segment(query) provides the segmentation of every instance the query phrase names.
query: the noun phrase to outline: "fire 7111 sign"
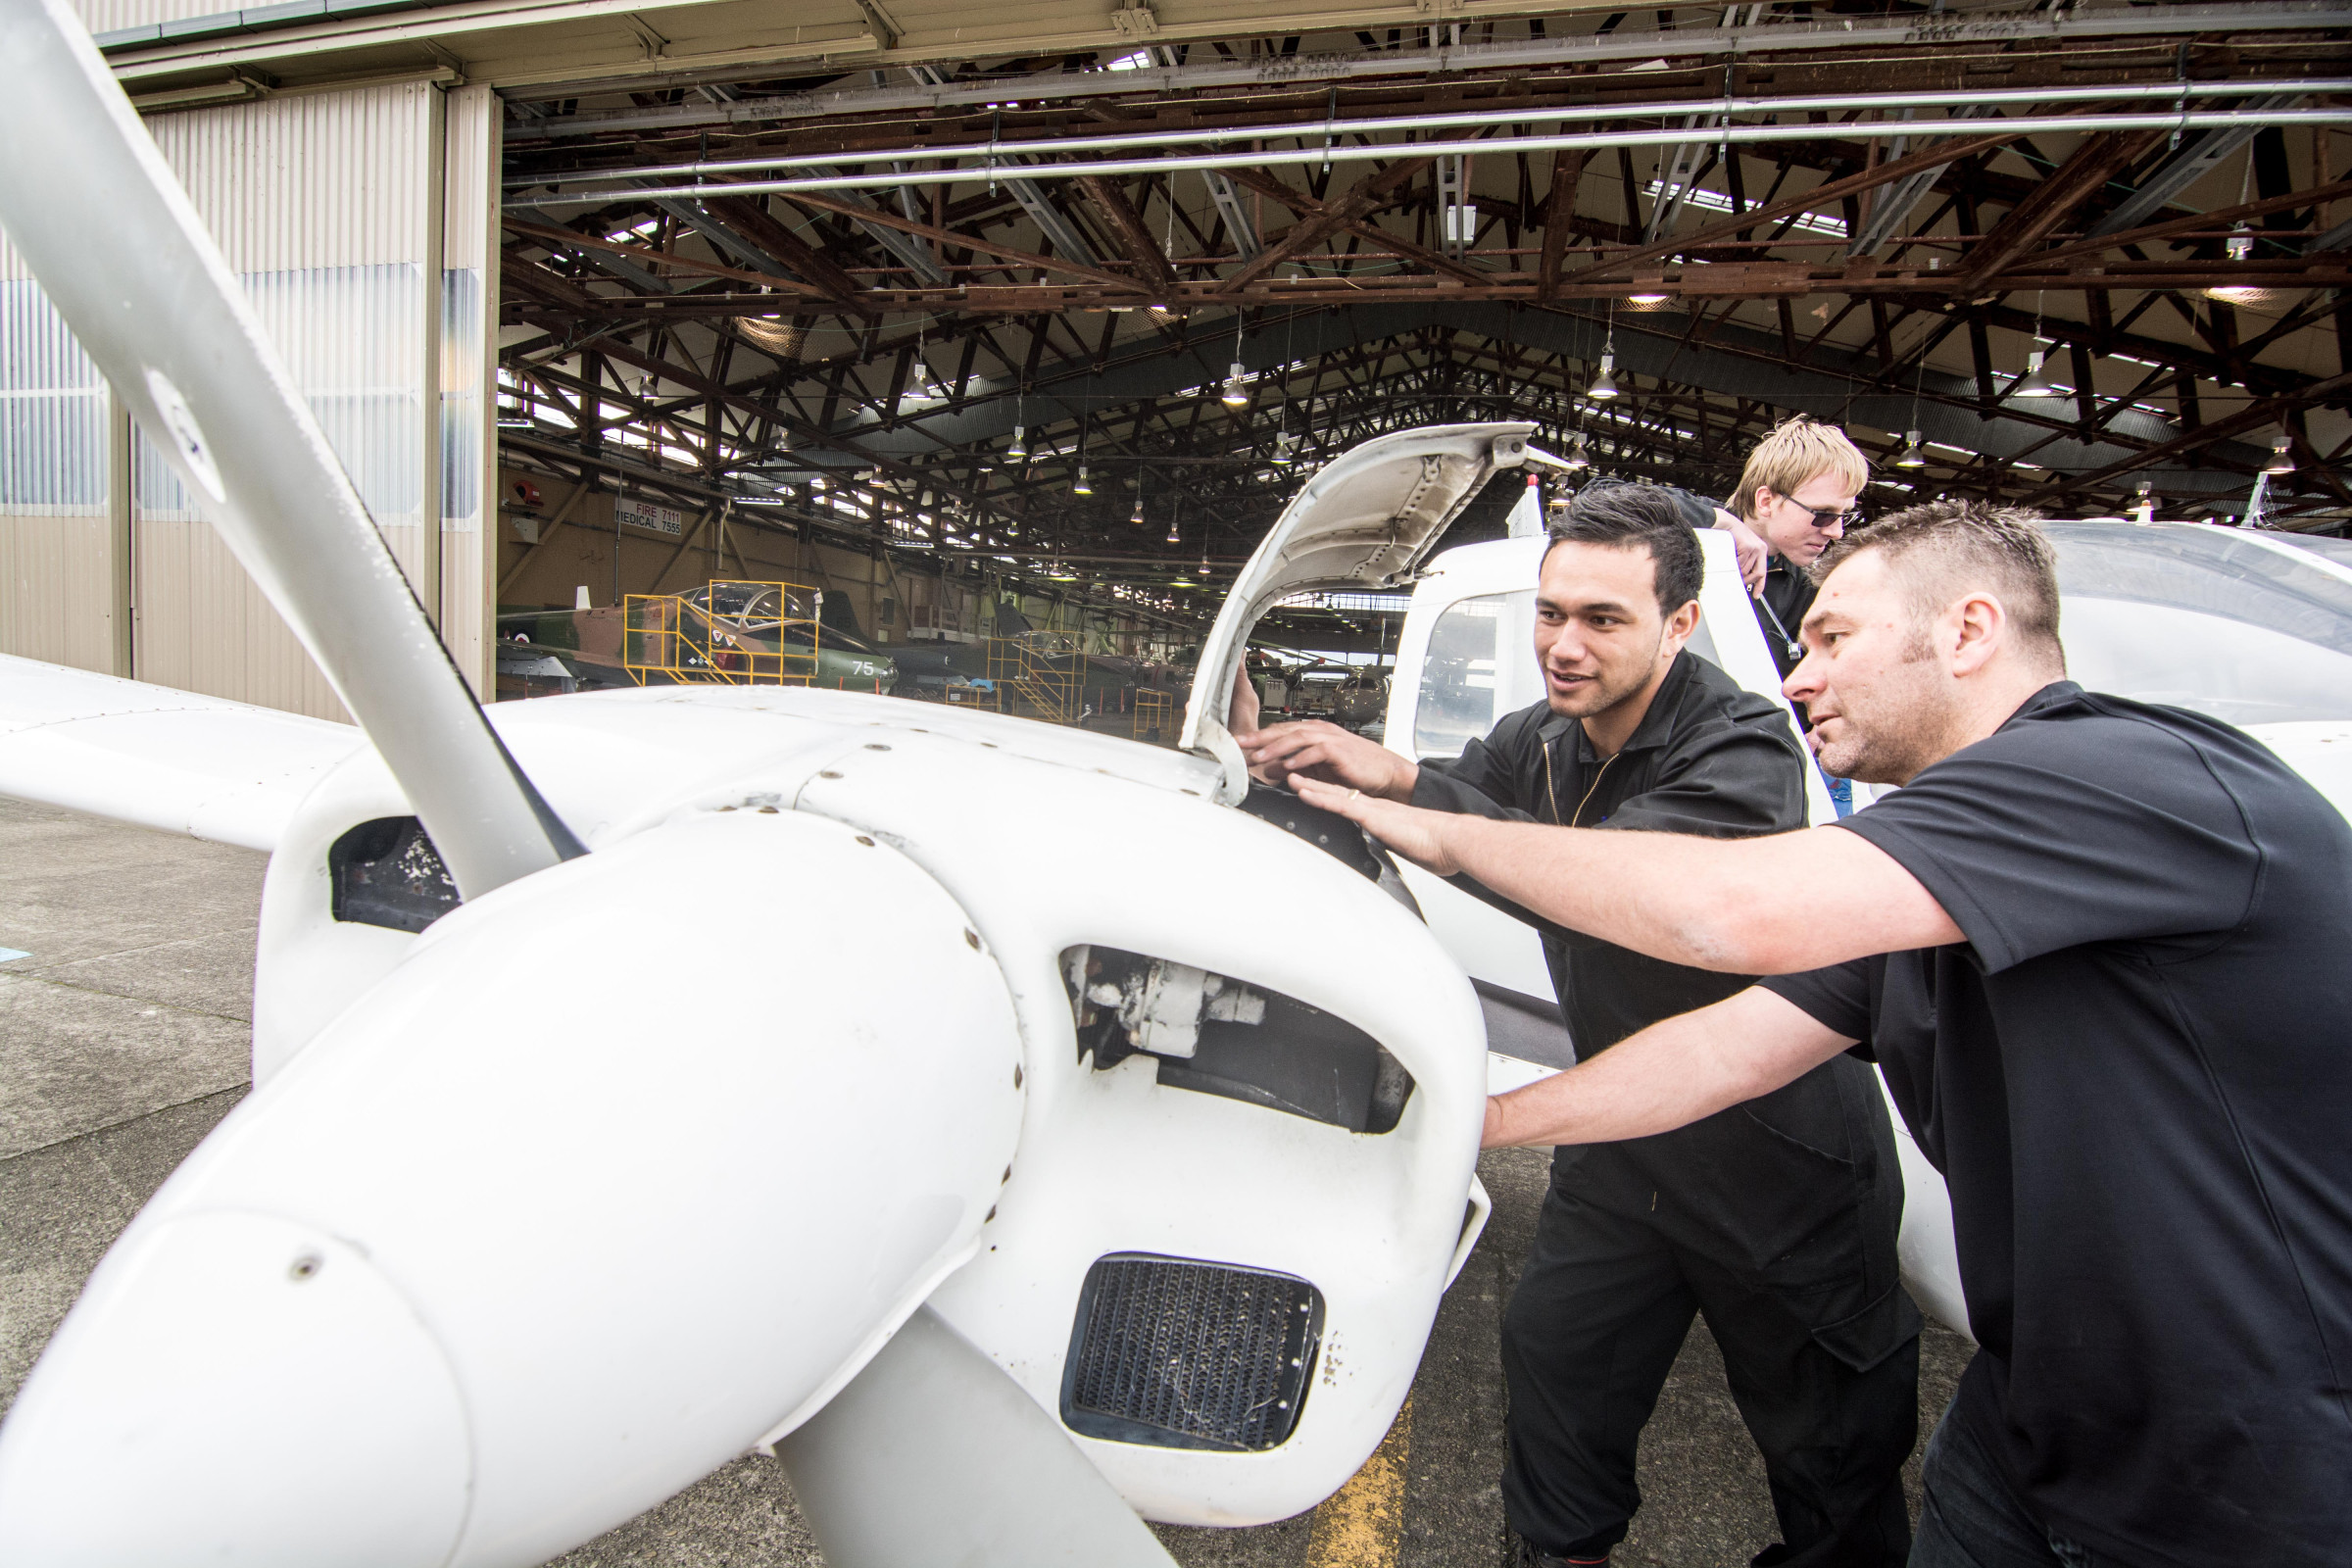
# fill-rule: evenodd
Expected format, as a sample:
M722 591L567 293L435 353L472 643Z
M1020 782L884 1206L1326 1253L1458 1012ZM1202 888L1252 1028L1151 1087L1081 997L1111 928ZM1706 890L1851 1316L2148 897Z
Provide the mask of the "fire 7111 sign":
M678 511L624 497L614 500L614 518L620 523L676 537L682 533L683 516Z

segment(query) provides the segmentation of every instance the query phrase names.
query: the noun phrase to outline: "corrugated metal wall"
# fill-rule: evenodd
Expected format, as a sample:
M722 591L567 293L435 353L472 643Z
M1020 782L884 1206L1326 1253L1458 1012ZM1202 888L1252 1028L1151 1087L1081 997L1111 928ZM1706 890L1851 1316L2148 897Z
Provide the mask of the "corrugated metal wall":
M395 556L444 627L459 666L485 692L491 685L490 536L484 529L495 291L497 100L490 90L401 82L154 117L148 126L218 242ZM0 242L0 651L134 674L140 679L329 717L345 716L323 678L141 434L119 438L104 382L12 253ZM117 639L116 605L129 605L129 636Z
M421 522L439 457L437 440L428 446L426 382L437 325L439 196L439 93L419 82L212 108L154 118L148 127L212 232L394 554L415 583L427 576ZM135 486L135 665L142 679L324 716L345 717L322 676L142 438Z
M231 0L74 0L73 8L93 34L227 12L241 8Z
M114 673L114 533L110 523L109 395L104 381L6 240L0 235L0 652Z

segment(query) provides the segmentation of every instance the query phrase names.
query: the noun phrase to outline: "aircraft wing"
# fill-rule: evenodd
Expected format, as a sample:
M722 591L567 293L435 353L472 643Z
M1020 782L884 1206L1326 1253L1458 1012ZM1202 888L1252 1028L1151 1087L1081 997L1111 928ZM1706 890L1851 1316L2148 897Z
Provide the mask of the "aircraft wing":
M0 794L222 843L269 851L295 806L333 764L368 742L357 727L19 658L0 656Z

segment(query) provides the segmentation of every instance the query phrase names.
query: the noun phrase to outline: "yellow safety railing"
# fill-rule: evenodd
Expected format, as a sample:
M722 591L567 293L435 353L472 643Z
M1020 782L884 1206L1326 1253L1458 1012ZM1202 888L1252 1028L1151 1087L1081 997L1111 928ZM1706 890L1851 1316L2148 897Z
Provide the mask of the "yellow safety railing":
M1065 633L1032 632L1015 637L990 639L987 646L989 677L997 689L998 705L1004 711L1022 711L1054 723L1074 723L1084 710L1088 664L1075 637Z
M794 583L718 579L699 590L677 595L626 595L624 602L623 665L640 685L655 674L689 683L820 685L822 629L815 615L802 612L813 603L813 590Z
M1150 741L1173 741L1175 737L1175 707L1171 693L1156 689L1140 687L1133 693L1133 731L1136 739Z

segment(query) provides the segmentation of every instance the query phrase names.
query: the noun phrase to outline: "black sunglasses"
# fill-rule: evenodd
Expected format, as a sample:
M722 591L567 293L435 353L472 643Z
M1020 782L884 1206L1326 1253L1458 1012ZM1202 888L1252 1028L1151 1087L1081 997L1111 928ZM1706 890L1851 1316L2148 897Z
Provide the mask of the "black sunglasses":
M1841 525L1851 528L1861 527L1864 517L1860 510L1834 511L1812 508L1784 495L1781 499L1808 513L1811 525L1818 528L1826 528Z

